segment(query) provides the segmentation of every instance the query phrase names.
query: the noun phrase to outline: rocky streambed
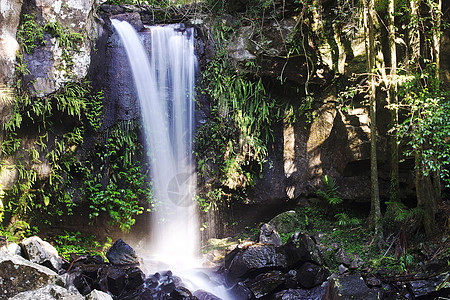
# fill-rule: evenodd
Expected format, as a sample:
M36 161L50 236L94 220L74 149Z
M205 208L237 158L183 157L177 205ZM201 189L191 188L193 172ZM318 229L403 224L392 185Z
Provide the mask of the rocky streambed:
M313 236L299 232L295 233L282 245L274 232L271 232L267 225L259 239L265 242L246 242L232 247L226 254L220 265L211 272L198 270L210 285L224 285L228 290L230 299L278 299L282 300L297 299L433 299L438 296L449 296L449 275L448 264L436 261L424 265L424 274L401 278L380 278L362 271L362 261L354 258L339 250L335 252L336 259L340 264L339 273L331 273L324 262L323 252ZM100 256L78 255L73 254L70 261L61 258L52 246L38 237L29 237L19 244L5 242L0 251L0 299L137 299L186 300L190 299L207 300L222 299L202 289L190 290L185 282L170 270L150 274L143 273L140 259L133 248L120 239L116 241L106 254L107 262Z

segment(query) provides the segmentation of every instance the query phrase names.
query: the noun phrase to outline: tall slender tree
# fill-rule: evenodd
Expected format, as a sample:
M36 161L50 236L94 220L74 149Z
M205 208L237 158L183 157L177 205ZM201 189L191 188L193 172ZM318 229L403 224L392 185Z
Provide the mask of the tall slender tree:
M413 150L415 161L415 182L417 201L417 206L422 212L422 216L421 220L427 235L432 235L435 227L435 215L437 210L436 199L436 190L431 177L431 171L423 159L425 152L429 146L424 139L423 133L420 127L420 120L427 117L426 109L416 106L425 106L425 103L419 103L419 101L426 101L427 96L423 99L413 100L415 107L411 111L412 127L411 125L412 134L411 134ZM410 0L410 15L408 37L408 44L409 52L407 74L412 77L422 72L420 64L421 51L426 54L425 49L421 49L420 34L421 34L420 27L424 27L424 25L419 26L421 23L419 8L421 4L421 0ZM430 82L423 82L427 90L436 88L429 86ZM419 92L411 97L419 97ZM422 34L426 34L424 31Z
M381 221L381 215L379 189L377 159L377 135L376 112L376 86L375 65L376 58L375 45L375 28L374 24L375 12L375 7L374 0L364 0L364 21L366 36L366 49L368 64L368 80L369 88L368 92L370 121L370 141L371 155L370 159L371 163L371 203L370 222L375 231L375 238L379 243L383 238L383 233Z
M432 46L432 61L434 65L435 71L435 75L437 84L436 88L439 88L440 76L440 50L441 34L441 30L442 0L437 0L437 2L434 0L429 0L430 13L432 18L433 45ZM432 172L433 179L433 183L435 194L436 201L439 202L442 200L441 191L440 177L440 173L438 169L437 169Z
M390 73L388 85L389 85L389 103L391 107L391 126L392 130L391 135L391 186L390 195L391 201L398 201L399 183L398 179L399 177L399 157L398 136L396 130L395 130L398 125L398 94L397 71L397 60L395 36L396 29L395 28L395 5L394 0L389 0L388 7L388 38L389 44L390 66Z

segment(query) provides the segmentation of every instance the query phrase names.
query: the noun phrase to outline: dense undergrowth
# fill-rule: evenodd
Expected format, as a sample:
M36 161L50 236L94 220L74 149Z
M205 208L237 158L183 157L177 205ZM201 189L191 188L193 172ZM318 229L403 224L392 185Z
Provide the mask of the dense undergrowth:
M72 55L77 52L83 38L81 34L66 28L58 22L43 23L34 15L24 14L18 30L18 40L21 45L16 68L18 77L16 85L9 90L8 99L3 101L10 113L2 120L1 135L1 173L16 172L18 178L12 188L4 189L0 186L1 197L0 218L3 230L12 235L21 236L23 231L28 230L29 224L50 226L66 222L68 217L83 214L93 225L101 213L109 215L110 222L127 232L135 222L135 217L151 207L152 198L147 163L139 161L144 149L140 140L140 128L137 122L120 122L109 128L102 127L103 109L103 91L95 92L91 83L85 80L68 82L56 92L46 96L39 96L26 88L26 76L30 74L25 56L44 49L46 44L51 42L48 37L56 38L57 45L61 49L63 62L59 67L71 78Z
M418 232L413 233L405 229L398 231L397 228L407 228L415 220L409 219L402 222L393 224L392 220L384 219L384 226L388 237L381 243L377 243L374 238L374 232L367 225L365 221L365 213L348 207L346 210L351 218L359 221L357 225L350 223L344 224L330 214L329 206L323 204L298 207L288 213L283 214L282 220L278 222L281 230L280 235L284 244L292 234L298 231L303 232L313 237L319 248L326 267L334 273L339 273L339 267L340 263L336 256L338 252L346 253L349 259L356 262L354 271L359 271L365 274L375 274L382 277L392 277L420 273L421 269L417 267L429 260L447 260L450 256L450 239L447 232L442 234L440 233L429 239L425 239L424 233ZM244 230L231 237L223 239L213 239L202 249L205 254L211 251L218 250L224 250L228 251L238 244L248 241L256 242L259 238L260 230L263 223L258 223L251 226L246 226ZM445 222L445 218L450 212L449 202L442 206L442 218L438 222Z

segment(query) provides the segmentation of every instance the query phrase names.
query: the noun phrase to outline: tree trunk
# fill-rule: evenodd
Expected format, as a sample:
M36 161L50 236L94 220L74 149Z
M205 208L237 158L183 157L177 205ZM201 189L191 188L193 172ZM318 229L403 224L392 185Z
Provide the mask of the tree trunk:
M374 8L374 0L366 0L365 11L367 23L365 24L366 30L365 30L368 35L368 48L367 55L368 53L369 93L369 103L370 125L371 135L370 133L371 156L371 207L370 220L375 232L375 238L378 242L382 240L383 234L381 220L381 215L378 180L377 155L376 147L377 137L376 114L376 80L374 72L375 70L375 60L376 56L375 49L375 36L374 19L375 15Z
M398 89L397 82L397 60L395 38L395 28L394 5L394 0L389 0L388 11L388 38L389 42L390 64L391 68L390 73L389 92L389 103L391 107L391 154L391 180L390 201L398 201L399 185L398 179L399 175L399 159L398 138L396 128L398 125L398 97L397 93Z
M420 165L418 155L416 155L416 180L417 206L420 210L421 209L423 225L427 236L432 236L434 232L435 228L435 215L437 208L435 198L435 193L433 185L430 176L424 176L424 171L422 166Z
M431 179L430 172L427 173L424 166L420 160L420 157L424 150L422 146L415 148L415 182L417 198L417 207L421 209L423 213L422 216L422 222L427 236L432 235L435 224L436 203L436 199L435 195L436 189ZM411 50L410 52L408 72L420 72L419 68L420 46L420 33L418 24L419 16L419 8L420 0L412 0L410 3L410 22L411 25L408 33L409 37L409 46ZM416 130L413 127L412 130Z
M439 88L440 76L440 53L441 31L441 20L442 4L442 0L438 0L437 3L433 2L432 1L430 9L433 21L433 37L432 56L433 62L435 65L435 74L437 82L436 88ZM437 170L432 173L433 179L433 185L435 194L435 198L436 202L442 202L441 189L440 172Z

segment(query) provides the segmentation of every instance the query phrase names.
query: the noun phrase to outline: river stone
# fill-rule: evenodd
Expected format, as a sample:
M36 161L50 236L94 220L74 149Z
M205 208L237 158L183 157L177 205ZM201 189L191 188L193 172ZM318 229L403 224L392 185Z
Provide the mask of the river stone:
M297 268L301 266L304 262L312 262L318 265L323 265L323 260L315 242L312 237L304 233L298 232L291 235L285 245L281 246L281 250L285 255L287 262L288 266L292 268Z
M280 246L282 245L282 241L280 236L273 226L270 226L272 225L266 223L262 226L260 231L259 242L261 243L268 244L272 244L276 246Z
M303 288L309 289L313 287L321 284L326 281L328 276L330 275L329 271L325 269L318 265L312 263L306 262L297 270L296 277L298 284Z
M49 284L55 284L62 285L64 284L60 276L59 276L53 271L48 268L32 262L20 256L10 254L10 253L0 250L0 299L8 299L22 292L39 289Z
M270 244L251 244L242 247L238 246L231 252L227 255L225 264L226 270L226 278L229 283L233 284L250 272L256 273L260 273L270 268L283 268L287 267L286 258L279 250L278 248Z
M261 298L271 293L279 287L284 284L287 276L280 271L272 271L266 273L257 275L255 278L245 282L244 283L252 292L256 299Z
M341 275L335 278L331 278L329 282L329 299L352 299L377 300L382 298L382 291L377 289L370 289L365 283L363 279L359 273L347 275Z
M85 298L78 293L73 293L62 287L54 284L51 284L36 290L23 292L18 294L9 300L37 300L35 299L44 300L82 300Z
M126 265L139 264L139 260L137 254L136 256L135 250L121 239L118 239L108 251L107 250L106 256L109 262L113 264Z
M253 299L253 295L251 291L245 286L243 282L237 282L229 292L231 299L242 300L248 300Z
M326 291L328 286L328 282L326 282L320 286L310 289L292 289L284 290L275 294L271 299L274 300L300 300L298 299L306 300L329 299L331 298L325 298Z
M419 280L411 281L410 283L411 287L411 291L412 291L415 297L425 296L432 293L436 291L436 287L443 283L444 281L448 280L449 276L449 273L443 273L443 274L423 280Z
M89 293L86 297L86 300L113 300L113 298L108 294L104 292L97 290L93 290L93 291Z
M61 268L62 261L56 249L49 243L36 236L32 236L23 240L21 243L25 253L25 257L29 259L32 262L43 265L57 271Z
M220 300L222 299L206 291L202 290L198 290L193 293L194 298L195 297L197 297L198 300Z

